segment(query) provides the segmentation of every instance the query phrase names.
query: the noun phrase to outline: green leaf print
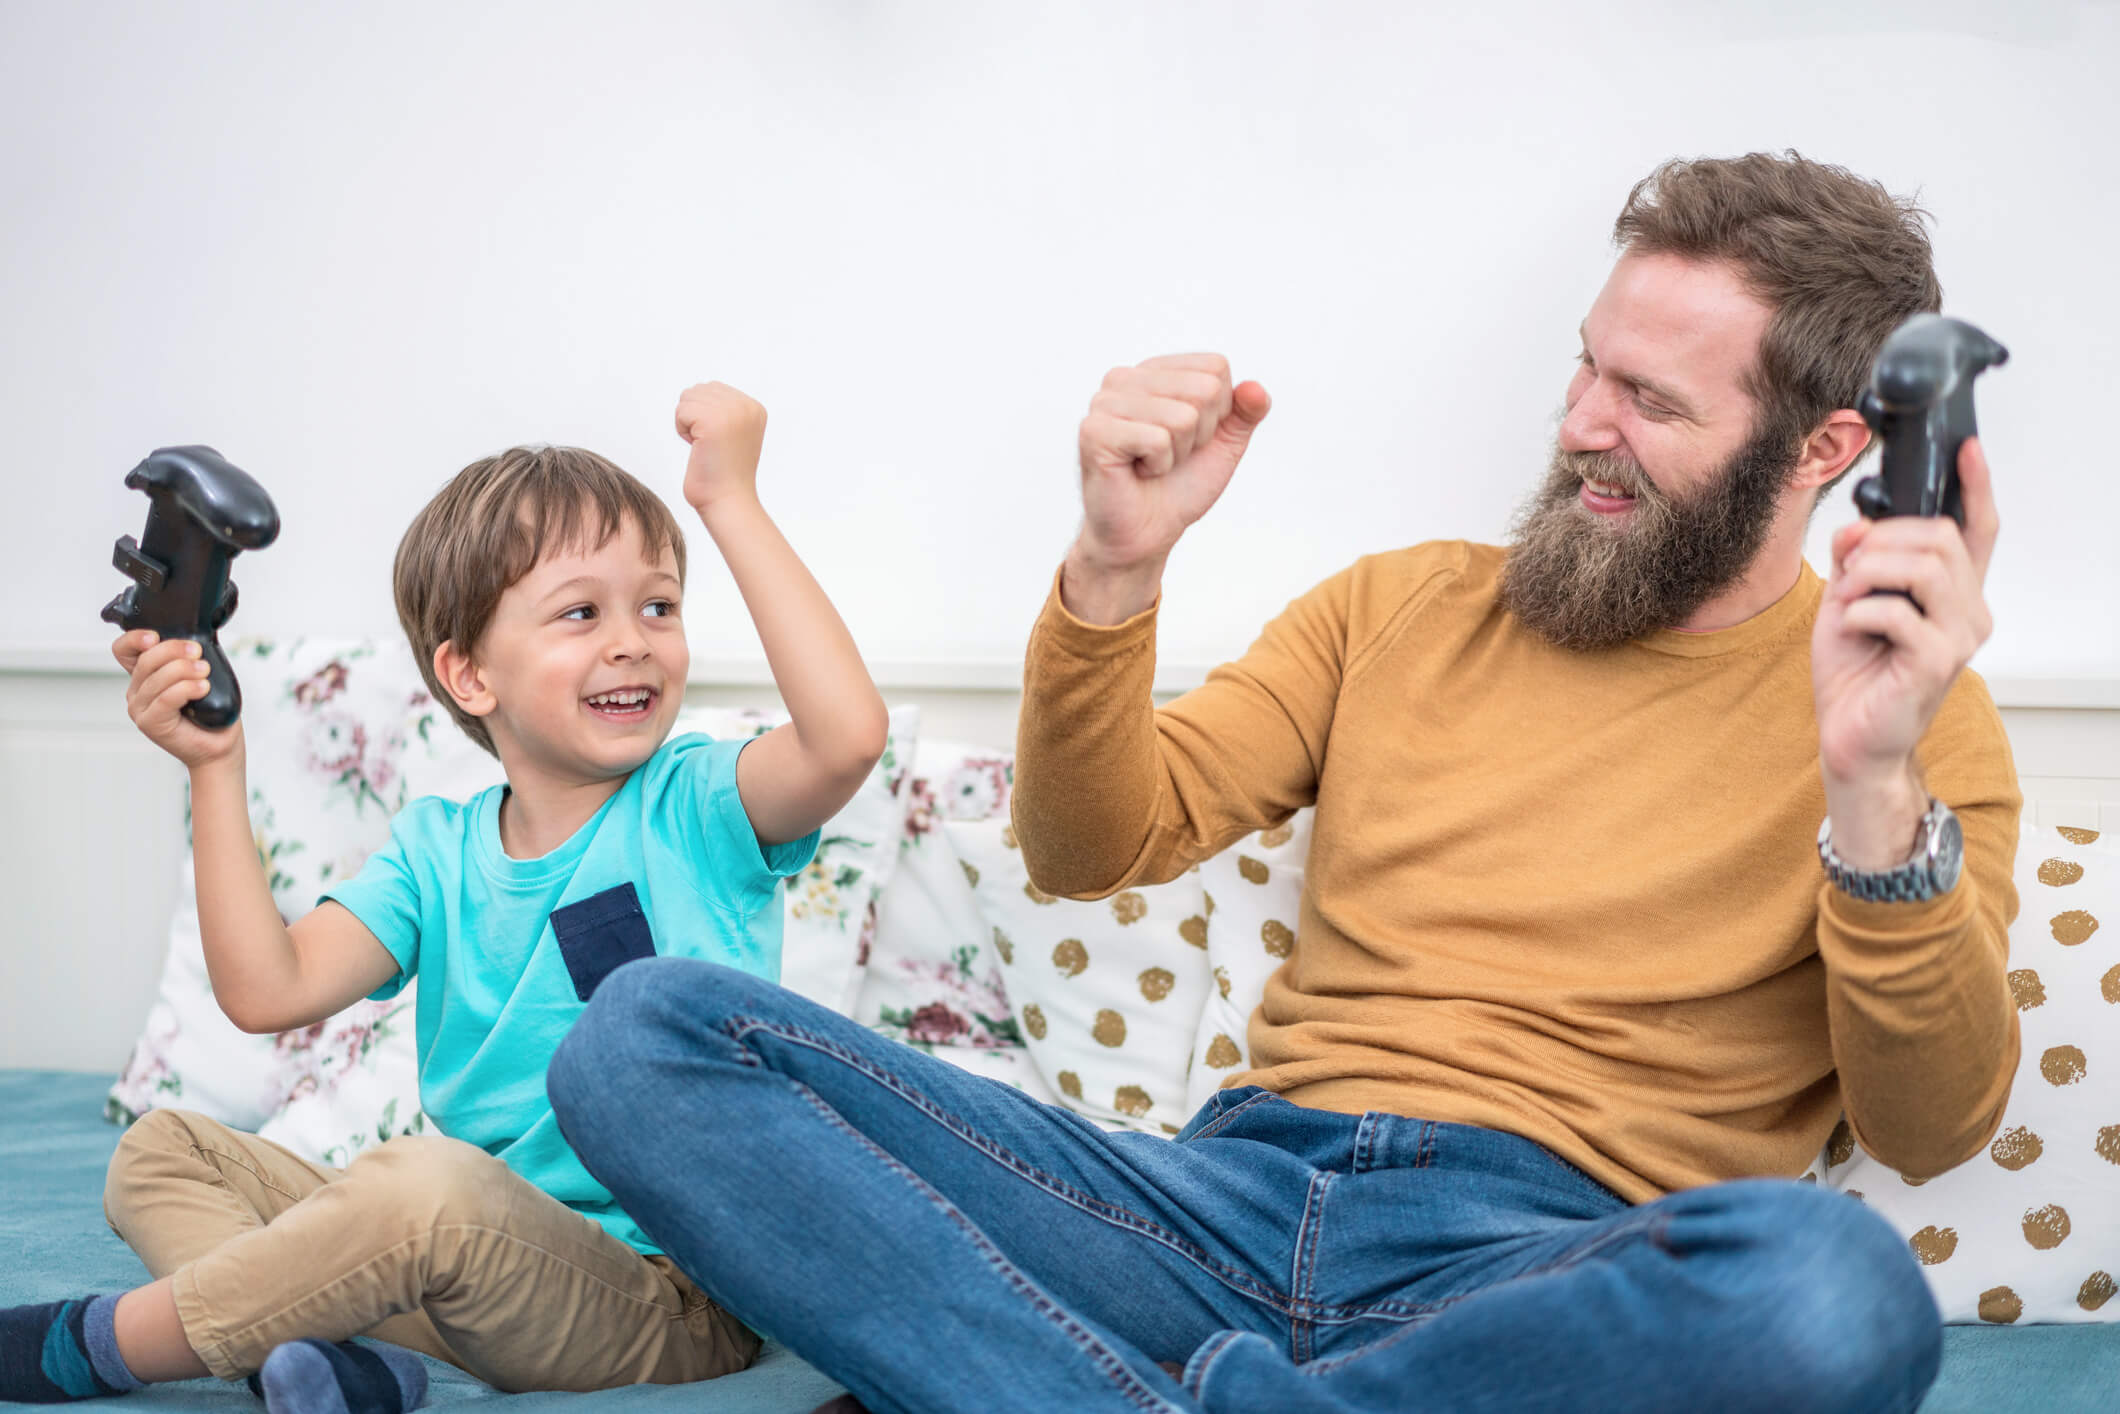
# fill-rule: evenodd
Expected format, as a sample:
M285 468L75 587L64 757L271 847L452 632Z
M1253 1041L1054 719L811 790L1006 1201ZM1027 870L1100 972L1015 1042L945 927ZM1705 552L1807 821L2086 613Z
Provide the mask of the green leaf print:
M973 1017L987 1033L1007 1045L1020 1046L1026 1044L1013 1016L1004 1017L997 1020L974 1011Z

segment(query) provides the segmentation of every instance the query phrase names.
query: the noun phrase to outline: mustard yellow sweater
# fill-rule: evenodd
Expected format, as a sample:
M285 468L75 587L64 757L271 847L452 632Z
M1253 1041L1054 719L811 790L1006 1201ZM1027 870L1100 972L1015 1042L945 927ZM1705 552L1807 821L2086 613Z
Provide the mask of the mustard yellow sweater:
M1716 1180L1802 1172L1844 1111L1867 1150L1913 1176L1932 1175L1976 1153L1998 1125L2018 1056L2018 1024L2004 974L2020 796L2001 720L1981 679L1967 671L1952 688L1919 752L1929 789L1960 815L1967 867L1952 893L1924 904L1863 904L1826 885L1814 846L1823 812L1808 642L1824 583L1809 567L1782 600L1744 624L1709 634L1663 632L1607 652L1573 653L1540 641L1498 607L1500 548L1446 541L1365 558L1290 604L1244 656L1164 708L1152 705L1155 610L1108 629L1081 623L1051 594L1028 645L1013 819L1038 887L1081 899L1170 878L1248 833L1317 805L1296 945L1249 1023L1254 1070L1234 1077L1305 1105L1354 1114L1371 1110L1502 1130L1535 1140L1633 1201Z

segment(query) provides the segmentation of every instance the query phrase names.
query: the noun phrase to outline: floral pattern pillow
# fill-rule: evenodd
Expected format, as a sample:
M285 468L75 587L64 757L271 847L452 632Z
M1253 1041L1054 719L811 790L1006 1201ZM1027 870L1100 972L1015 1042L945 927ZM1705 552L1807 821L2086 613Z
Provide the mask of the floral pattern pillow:
M497 761L471 743L426 691L405 644L310 640L240 643L232 654L247 688L246 737L254 830L277 906L288 920L307 912L331 883L349 876L388 838L389 820L407 801L428 794L462 800L504 779ZM418 1097L413 996L361 1002L312 1027L274 1037L246 1036L226 1020L213 1000L200 946L191 862L187 857L160 994L106 1109L120 1123L158 1106L182 1106L268 1136L311 1158L337 1164L388 1136L425 1130ZM845 1011L859 986L862 955L875 928L876 900L896 863L918 709L897 708L884 760L856 798L827 827L816 861L786 890L783 979L806 995ZM676 728L726 738L759 735L779 719L732 709L686 708Z
M881 900L875 943L853 1018L899 1040L937 1045L991 1049L1021 1046L1022 1038L967 875L941 825L946 820L972 822L1006 813L1013 764L1006 754L950 741L923 742L919 746L909 787L896 875Z
M416 1052L413 1042L414 1004L409 990L385 1003L362 1005L309 1029L309 1045L316 1062L313 1072L298 1083L285 1104L259 1128L260 1136L334 1168L347 1166L363 1151L398 1135L426 1133L429 1128L419 1100Z
M883 756L856 795L826 824L817 853L804 872L786 881L781 985L842 1014L850 1014L863 981L878 926L879 901L899 862L910 777L909 764L917 748L919 708L901 705L889 710L890 727ZM757 737L788 720L785 714L698 706L681 711L672 735L700 731L719 740Z
M276 906L290 921L308 912L324 887L353 873L388 834L389 819L408 799L404 769L409 704L425 696L405 645L321 639L289 641L244 640L233 645L229 656L246 689L245 734L252 828ZM245 1035L226 1019L213 999L201 948L192 863L187 853L161 984L140 1038L110 1093L106 1111L121 1123L153 1107L189 1108L239 1128L255 1129L318 1075L317 1028L265 1037ZM335 1020L358 1026L382 1004L362 1002Z

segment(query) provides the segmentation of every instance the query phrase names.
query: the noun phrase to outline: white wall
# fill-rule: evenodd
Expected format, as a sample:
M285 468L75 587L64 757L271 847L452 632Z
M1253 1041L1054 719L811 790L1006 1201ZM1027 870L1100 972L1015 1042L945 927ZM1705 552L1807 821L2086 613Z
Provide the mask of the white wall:
M2120 491L2109 408L2120 381L2120 296L2114 271L2120 8L2104 3L1824 0L1771 4L783 4L0 4L0 431L13 597L0 648L99 646L112 540L145 512L120 476L153 445L209 440L271 487L287 525L278 547L240 563L243 632L394 632L386 570L401 527L442 478L469 459L518 440L576 441L608 453L674 496L682 462L668 413L683 384L718 376L771 407L767 495L876 660L1012 660L1074 521L1073 427L1105 367L1165 350L1218 347L1279 403L1232 491L1176 559L1162 650L1178 664L1231 656L1284 601L1361 552L1439 535L1496 538L1542 463L1583 313L1608 267L1608 226L1630 183L1665 156L1794 146L1925 196L1950 309L1987 326L2016 356L1983 384L1981 411L2007 523L1989 586L1999 627L1979 663L1993 675L2120 675ZM704 565L687 610L701 659L751 659L756 644L724 576ZM1850 514L1844 499L1821 516L1815 546Z

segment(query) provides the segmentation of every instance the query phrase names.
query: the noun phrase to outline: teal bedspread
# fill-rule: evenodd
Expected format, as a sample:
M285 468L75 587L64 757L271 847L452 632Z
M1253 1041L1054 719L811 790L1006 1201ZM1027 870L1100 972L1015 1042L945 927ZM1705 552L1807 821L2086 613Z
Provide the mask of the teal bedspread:
M103 1221L101 1206L102 1176L121 1131L100 1117L108 1076L0 1069L0 1306L129 1288L146 1280L145 1269ZM841 1388L788 1351L769 1344L759 1362L745 1372L689 1386L637 1386L585 1395L559 1393L504 1395L450 1365L429 1359L432 1405L480 1399L509 1401L507 1414L565 1407L579 1414L672 1414L679 1410L716 1414L808 1414ZM246 1389L209 1379L154 1387L124 1399L125 1414L253 1414L261 1407ZM0 1403L0 1408L50 1408Z
M0 1306L125 1288L145 1279L144 1269L102 1221L100 1199L103 1171L120 1132L99 1117L107 1076L0 1070ZM1950 1328L1946 1332L1944 1372L1922 1414L1996 1414L2120 1410L2120 1324L2010 1328ZM718 1414L806 1414L838 1391L838 1386L784 1349L770 1345L753 1369L709 1383L674 1387L640 1386L588 1395L548 1394L503 1395L445 1364L429 1361L436 1405L475 1399L509 1399L512 1413L565 1406L585 1414L687 1409ZM210 1379L155 1388L127 1398L129 1414L175 1414L178 1410L243 1414L258 1407L248 1392ZM992 1391L967 1391L967 1409L993 1409Z

